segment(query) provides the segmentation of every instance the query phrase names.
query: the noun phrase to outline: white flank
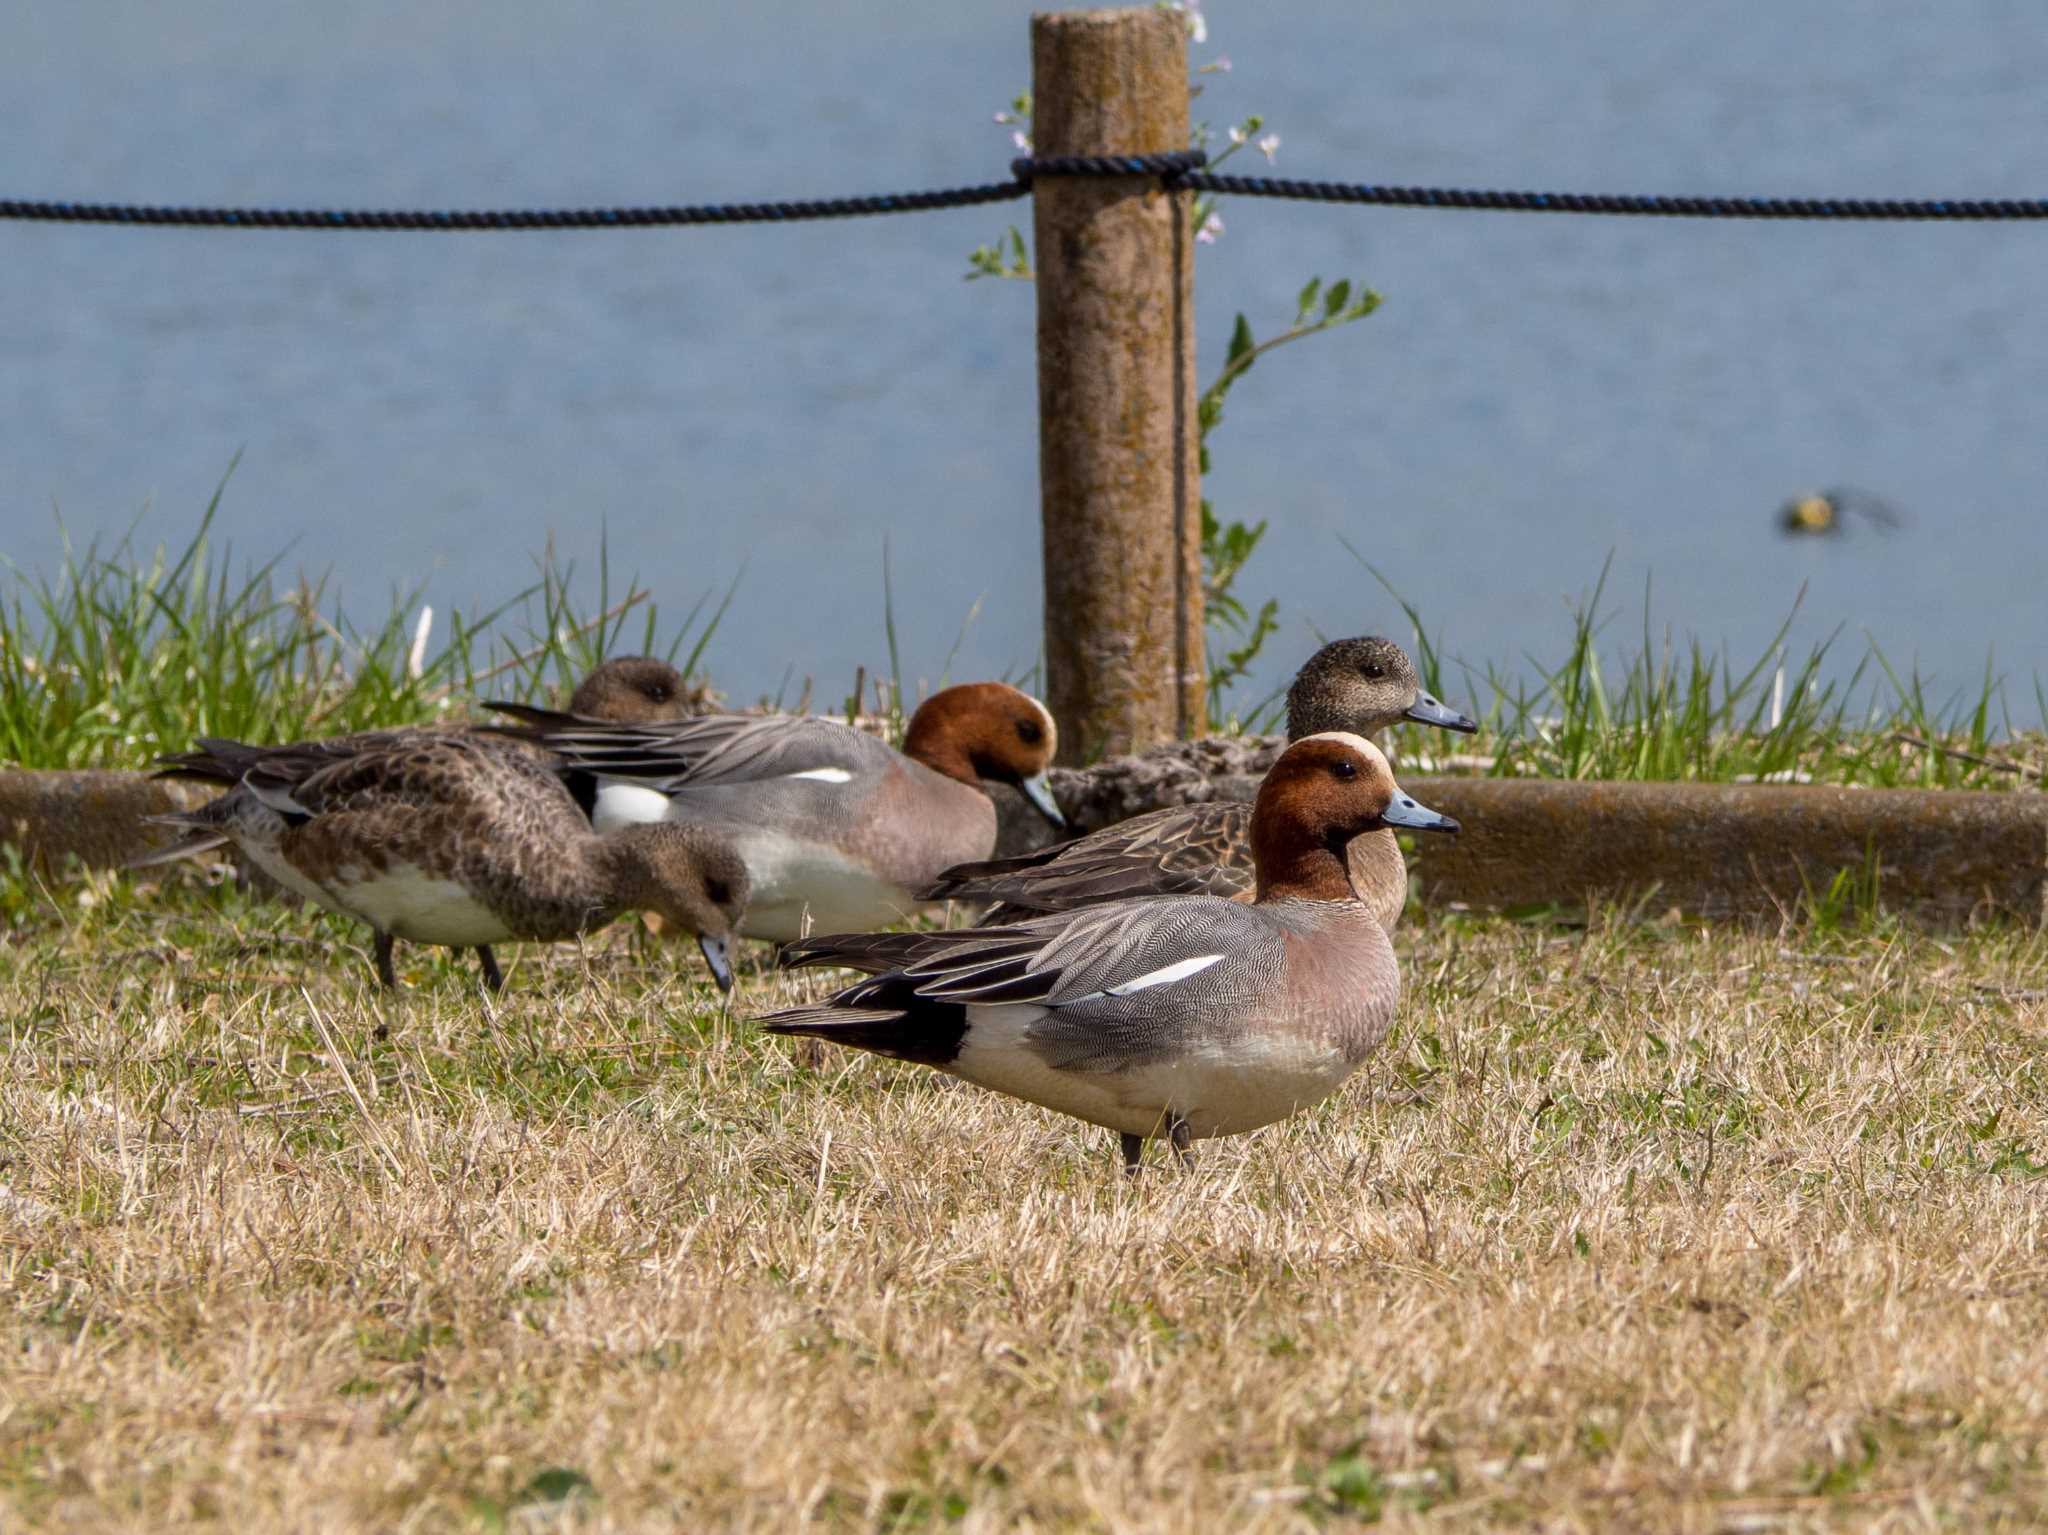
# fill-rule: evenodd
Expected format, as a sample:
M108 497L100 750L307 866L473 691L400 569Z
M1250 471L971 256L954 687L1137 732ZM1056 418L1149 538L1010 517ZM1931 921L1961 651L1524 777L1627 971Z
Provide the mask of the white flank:
M1232 1031L1181 1052L1123 1062L1110 1058L1081 1069L1056 1069L1031 1039L1033 1027L1048 1011L1036 1004L968 1004L968 1028L950 1072L969 1081L1120 1132L1147 1135L1161 1133L1169 1112L1185 1118L1195 1138L1243 1133L1274 1122L1323 1100L1348 1077L1352 1065L1334 1045L1253 1028Z
M1219 953L1186 959L1139 976L1127 982L1108 988L1105 995L1121 997L1156 986L1167 985L1200 972L1220 961L1224 956Z
M758 827L738 832L738 849L749 870L752 892L740 931L748 936L788 941L804 935L805 931L824 933L860 931L888 925L917 912L919 905L906 890L884 879L852 857L817 842Z
M337 892L354 912L378 928L407 940L439 944L466 945L496 943L511 936L502 920L458 882L432 875L407 862L375 875L344 869L336 877Z
M630 825L662 821L672 805L669 797L659 791L637 783L608 780L599 783L591 822L596 832L607 833Z
M809 780L833 784L843 784L851 781L853 775L847 769L831 766L817 768L783 775L790 779Z

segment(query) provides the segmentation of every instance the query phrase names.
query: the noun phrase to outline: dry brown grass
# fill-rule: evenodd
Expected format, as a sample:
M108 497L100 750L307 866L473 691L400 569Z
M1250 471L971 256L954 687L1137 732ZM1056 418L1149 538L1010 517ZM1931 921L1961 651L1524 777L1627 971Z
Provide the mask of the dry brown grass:
M1387 1053L1323 1110L1126 1183L1107 1134L889 1063L832 1057L817 1071L708 1010L692 965L628 940L522 960L494 1019L453 969L411 950L412 994L387 1013L358 953L329 962L340 927L214 895L172 894L31 912L0 955L0 1261L7 1367L0 1375L0 1527L108 1529L239 1523L253 1529L525 1528L1307 1530L1377 1518L1387 1527L1673 1530L2029 1528L2048 1515L2048 1129L2037 938L1997 931L1946 942L1886 930L1744 934L1600 921L1587 931L1455 919L1411 924L1402 944L1411 989ZM789 982L750 976L747 1003L780 1001Z

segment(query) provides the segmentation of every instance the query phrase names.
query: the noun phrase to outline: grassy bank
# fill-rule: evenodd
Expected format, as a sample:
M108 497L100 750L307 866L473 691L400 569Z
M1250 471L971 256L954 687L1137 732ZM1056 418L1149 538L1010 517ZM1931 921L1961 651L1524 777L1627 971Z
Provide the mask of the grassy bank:
M1402 1022L1384 1054L1322 1110L1125 1184L1106 1134L897 1065L833 1056L813 1068L722 1014L693 964L625 927L582 951L523 949L501 1004L427 950L402 950L411 992L389 1005L369 990L359 930L219 891L97 882L27 912L0 953L0 1348L0 1525L73 1530L243 1524L322 1529L697 1528L866 1530L1484 1528L1717 1530L2036 1527L2048 1510L2048 1273L2042 1245L2048 1107L2038 1000L2044 940L1996 928L1945 942L1872 924L1780 934L1599 921L1582 930L1441 918L1405 929ZM781 1002L794 982L748 974L743 1009Z
M601 543L590 583L550 549L537 556L535 582L483 612L436 615L423 639L418 594L398 594L373 622L355 622L319 580L282 580L278 557L252 567L209 540L213 507L181 548L145 550L133 538L72 551L53 573L7 571L0 601L0 767L141 767L201 733L268 741L427 721L463 711L479 694L529 699L562 691L602 656L630 650L667 656L694 676L738 583L700 592L684 611L665 615L650 592L614 580ZM1605 576L1567 613L1550 660L1537 653L1515 670L1465 664L1390 587L1379 628L1408 642L1432 690L1482 719L1478 737L1454 741L1422 729L1393 733L1405 760L1423 770L1576 778L1784 781L1997 789L2038 787L2048 763L2048 740L2014 730L2004 681L1991 671L1964 690L1937 694L1870 643L1846 674L1834 662L1840 636L1795 657L1780 636L1744 662L1657 628L1648 607L1627 619L1607 597ZM876 678L869 708L895 715L920 686L895 649L893 615L885 598L886 652L842 678L785 684L783 704L840 709L843 688ZM1240 699L1220 729L1277 729L1278 698ZM596 605L582 608L574 593L589 588Z
M133 531L110 544L70 548L55 571L40 573L6 567L0 589L0 766L51 768L140 767L206 733L262 742L432 721L463 710L480 694L530 700L567 689L604 655L634 652L664 656L692 676L734 590L706 592L676 620L639 586L616 587L602 540L588 584L551 547L537 555L535 581L483 612L431 614L414 593L396 593L382 614L366 624L350 616L322 578L283 578L281 553L253 564L210 537L219 491L190 538L177 548L140 546ZM584 609L573 594L585 583L594 588L595 608Z

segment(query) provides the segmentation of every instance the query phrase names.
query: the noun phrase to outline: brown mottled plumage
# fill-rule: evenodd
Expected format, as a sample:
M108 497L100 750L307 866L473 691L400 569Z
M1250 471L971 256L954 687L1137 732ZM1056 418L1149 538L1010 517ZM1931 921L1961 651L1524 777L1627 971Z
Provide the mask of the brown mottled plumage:
M726 842L699 829L667 824L640 826L610 837L597 835L550 765L525 746L479 735L422 733L360 742L350 750L333 741L266 751L248 765L233 790L193 812L161 818L169 824L225 835L270 876L317 904L368 922L376 932L379 979L395 985L390 963L391 938L482 949L487 980L500 983L488 945L508 939L550 941L596 930L627 909L654 911L673 927L697 933L721 987L731 984L724 950L745 908L749 881L744 863Z
M649 724L686 718L693 710L693 696L680 672L666 662L642 655L608 659L593 669L572 693L568 706L577 716L630 724ZM154 776L234 786L253 765L280 748L220 738L201 738L195 749L159 758ZM422 726L360 732L294 744L288 749L337 759L368 750L391 747L422 736L442 736L475 728L462 724L451 728ZM133 860L132 868L173 862L217 849L228 841L223 834L195 831L171 845ZM496 974L495 958L485 950L481 957L487 974Z
M1162 809L1030 854L955 866L923 892L926 898L999 903L984 920L995 925L1035 912L1063 911L1138 895L1208 893L1248 902L1253 896L1254 864L1250 844L1251 806L1232 802L1212 802ZM1304 665L1288 692L1288 740L1329 732L1348 732L1368 736L1405 718L1467 733L1477 726L1423 691L1412 663L1400 646L1382 637L1361 637L1328 643ZM1407 873L1393 832L1375 831L1354 841L1348 863L1357 893L1391 931L1407 897Z

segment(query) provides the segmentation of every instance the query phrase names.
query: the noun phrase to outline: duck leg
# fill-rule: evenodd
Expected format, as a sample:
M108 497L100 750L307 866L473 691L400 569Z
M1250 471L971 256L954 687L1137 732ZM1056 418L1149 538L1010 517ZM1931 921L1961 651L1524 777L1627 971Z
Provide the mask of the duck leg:
M1184 1169L1192 1169L1195 1165L1195 1155L1191 1146L1191 1133L1187 1122L1178 1116L1168 1115L1168 1132L1171 1143Z
M1119 1138L1124 1172L1127 1176L1136 1177L1140 1171L1145 1141L1144 1136L1127 1133L1121 1133Z
M379 930L374 930L374 958L378 978L384 989L396 991L397 983L393 962L394 940L392 934Z
M493 993L501 992L505 983L504 978L490 945L478 945L476 951L479 957L486 986Z

